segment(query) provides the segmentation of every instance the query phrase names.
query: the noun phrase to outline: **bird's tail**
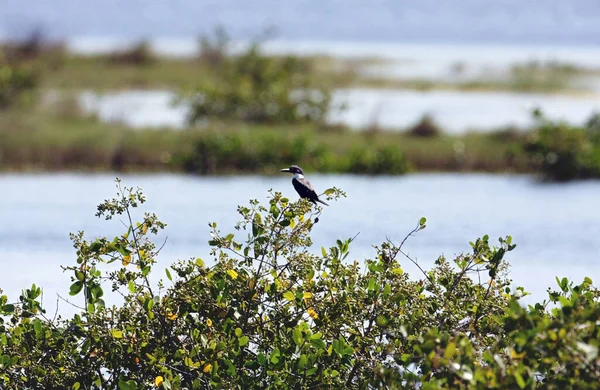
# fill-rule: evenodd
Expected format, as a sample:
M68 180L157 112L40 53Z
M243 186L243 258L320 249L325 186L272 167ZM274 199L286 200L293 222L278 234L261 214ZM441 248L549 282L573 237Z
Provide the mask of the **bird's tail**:
M317 199L317 201L327 206L329 206L329 204L319 199Z

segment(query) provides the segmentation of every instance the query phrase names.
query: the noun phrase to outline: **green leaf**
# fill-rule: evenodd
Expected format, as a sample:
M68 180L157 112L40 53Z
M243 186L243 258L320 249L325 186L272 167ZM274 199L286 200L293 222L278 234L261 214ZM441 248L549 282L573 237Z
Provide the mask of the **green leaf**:
M137 385L136 381L132 380L125 381L121 379L119 382L118 386L119 390L137 390Z
M72 297L80 293L83 288L83 282L79 281L77 281L70 286L70 291L69 293Z
M42 324L40 320L35 320L33 326L34 324L34 331L38 334L42 332Z
M195 264L199 267L204 267L205 263L204 262L201 258L196 258L195 260Z
M170 281L172 281L172 277L170 272L168 268L165 268L165 272L167 277Z
M384 288L383 293L385 296L389 296L391 292L391 286L388 284L386 284Z
M99 240L97 240L93 242L89 247L90 252L99 253L103 245Z
M326 247L321 247L321 250L323 257L327 257L327 252L325 248Z
M290 291L286 291L283 295L283 297L289 301L294 301L295 297L294 293Z
M444 357L447 359L451 359L454 355L456 350L456 345L454 342L450 342L447 346L444 353Z
M252 228L253 236L256 237L262 234L263 230L262 226L262 218L260 214L256 213L253 221Z
M303 334L301 330L297 327L298 328L294 328L294 329L292 332L293 341L298 345L302 345L303 343Z
M419 225L422 226L424 226L425 225L427 220L426 219L425 217L421 217L419 221Z
M521 376L519 372L515 372L514 375L514 377L516 381L518 386L522 389L526 387L526 383L522 376Z
M389 321L388 320L385 316L381 315L378 315L376 319L376 324L380 327L384 328L388 326Z
M264 366L266 361L265 355L262 352L258 354L257 359L258 363L262 366Z
M276 348L271 352L270 357L270 359L271 363L276 364L279 362L279 358L281 354L279 349L277 348Z
M243 336L239 338L238 341L239 346L242 347L248 344L249 342L249 337L247 336Z
M72 385L71 389L74 390L79 390L81 385L80 382L76 382Z
M135 285L133 281L134 280L130 280L128 283L128 288L131 293L135 293Z
M326 343L325 345L324 341L319 338L315 339L311 338L310 342L313 347L319 350L322 350L326 348Z
M331 195L335 193L335 189L333 188L327 188L329 189L325 190L324 194L327 195Z
M286 218L286 219L281 220L279 224L280 226L285 227L290 226L291 223L289 219Z
M306 365L308 362L307 356L304 354L302 354L299 359L298 362L298 368L302 370L303 369L307 366Z
M238 337L242 336L243 332L243 331L240 327L236 328L234 332L236 336L237 337Z
M123 338L123 332L120 330L115 329L111 329L111 334L114 338L119 339Z

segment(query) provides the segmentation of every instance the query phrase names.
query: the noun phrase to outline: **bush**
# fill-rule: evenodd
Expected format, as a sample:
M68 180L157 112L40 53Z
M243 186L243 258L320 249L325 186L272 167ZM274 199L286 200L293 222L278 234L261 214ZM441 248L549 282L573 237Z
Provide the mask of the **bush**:
M193 124L206 119L221 119L263 123L298 123L323 121L327 114L330 102L330 92L315 83L310 63L306 60L294 56L278 57L269 57L262 54L258 45L254 45L239 56L232 56L225 59L219 56L225 51L223 44L219 44L218 48L203 55L210 56L210 60L219 64L215 69L215 77L201 84L191 98L182 98L193 106L188 121ZM215 54L216 49L220 54Z
M431 115L427 114L422 117L418 123L408 130L408 134L415 136L422 137L433 137L441 135L442 131Z
M117 65L144 66L150 65L156 61L155 55L152 50L151 45L147 40L143 40L134 44L128 49L116 51L107 55L106 59L110 64Z
M30 63L16 62L9 61L0 51L0 110L16 105L22 102L24 98L30 97L33 92L37 89L39 82L39 73L35 65Z
M529 156L531 164L547 179L559 181L600 177L600 140L597 136L596 123L593 116L585 127L575 127L563 122L554 122L546 120L539 112L535 114L538 120L538 126L530 136L525 146L525 150Z
M241 173L266 172L277 172L281 167L298 164L308 171L315 170L323 172L337 172L361 174L405 174L408 170L408 163L402 151L395 145L378 146L363 142L334 152L312 132L304 132L264 131L257 130L244 132L227 133L216 131L205 132L194 142L192 150L183 160L184 171L202 174L213 174L225 171Z
M99 205L97 216L108 219L123 217L128 222L125 233L86 241L83 231L72 235L78 262L63 269L72 274L71 296L80 298L83 310L69 319L50 319L40 301L41 289L35 285L24 291L16 303L0 296L0 384L3 389L37 388L167 389L234 388L264 389L321 388L535 388L595 388L600 378L599 343L600 295L588 278L579 286L557 278L560 291L549 291L549 300L526 308L519 304L523 289L510 290L505 255L516 247L509 237L499 240L499 247L491 246L487 235L471 243L472 253L460 255L452 263L441 256L431 270L424 270L397 245L389 240L375 247L375 257L360 264L349 259L352 239L342 239L317 254L311 251L311 231L321 212L304 199L294 203L272 191L266 207L255 201L237 208L241 218L234 233L220 233L215 222L211 223L211 266L199 258L178 262L165 270L166 280L157 288L149 282L160 250L150 238L166 226L153 214L145 213L138 223L132 219L136 208L146 200L140 190L122 188L118 181L118 196ZM103 288L109 286L124 297L123 305L106 307ZM403 271L402 262L413 262L423 273L412 278ZM330 201L345 194L335 188L325 191ZM406 238L426 228L424 217Z

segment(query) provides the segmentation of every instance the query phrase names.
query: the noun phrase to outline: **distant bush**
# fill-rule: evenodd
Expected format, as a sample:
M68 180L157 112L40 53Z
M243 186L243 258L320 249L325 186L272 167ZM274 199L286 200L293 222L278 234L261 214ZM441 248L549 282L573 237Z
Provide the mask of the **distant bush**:
M408 130L408 134L413 136L426 137L433 137L438 136L442 134L442 130L434 120L433 116L427 114L422 117L418 123Z
M192 108L188 121L193 124L206 119L221 119L260 123L295 123L320 122L324 120L328 112L330 101L330 92L316 83L313 70L309 61L294 56L272 57L262 54L257 43L253 45L241 54L222 57L225 50L224 44L217 43L215 48L206 43L204 55L207 60L218 65L215 69L215 77L202 83L192 95L182 99L191 104Z
M319 143L319 138L308 132L294 134L270 131L266 132L257 131L225 134L218 132L207 132L196 140L191 153L184 158L184 167L186 171L204 174L215 174L224 170L241 173L262 171L273 172L291 164L298 164L307 170L363 174L402 174L407 172L408 164L405 157L397 146L375 146L368 143L357 143L352 147L333 152L325 145Z
M0 110L16 105L22 102L24 98L31 96L38 86L39 82L39 71L35 64L26 62L14 61L9 61L4 54L0 51Z
M530 136L525 146L525 150L528 154L532 165L547 179L560 181L576 179L596 178L600 177L600 140L597 136L596 120L593 116L585 127L576 127L563 122L553 122L544 118L540 112L535 112L538 122L537 127Z
M147 200L141 191L122 187L119 181L117 197L102 202L96 209L98 218L124 220L124 229L107 237L87 238L83 231L71 235L77 258L63 268L71 277L68 303L76 307L75 315L60 317L42 299L42 288L36 285L24 289L17 299L0 294L0 388L5 389L271 389L596 389L600 380L600 293L586 277L580 285L556 277L558 291L549 289L546 300L526 306L520 299L527 294L522 287L512 288L506 258L516 246L509 235L493 245L487 235L470 242L471 249L449 261L442 255L426 269L403 250L405 240L428 226L424 217L399 245L389 239L375 246L372 257L360 262L350 255L354 238L342 238L326 247L312 248L312 231L322 211L303 199L295 202L272 190L265 205L256 200L237 207L240 219L232 233L219 231L216 222L210 222L208 261L196 256L159 269L158 257L161 250L155 236L166 226L154 213L141 213L136 209ZM105 300L108 288L123 301L110 307ZM327 200L336 200L345 195L340 189L326 189ZM412 276L405 271L407 265L419 270Z
M216 68L225 63L228 57L228 53L227 51L231 40L225 29L219 26L214 32L213 36L202 36L199 40L199 60L213 68Z
M152 64L156 61L156 57L151 48L150 42L146 40L139 41L127 49L114 51L106 56L106 60L111 64L120 65L143 66Z

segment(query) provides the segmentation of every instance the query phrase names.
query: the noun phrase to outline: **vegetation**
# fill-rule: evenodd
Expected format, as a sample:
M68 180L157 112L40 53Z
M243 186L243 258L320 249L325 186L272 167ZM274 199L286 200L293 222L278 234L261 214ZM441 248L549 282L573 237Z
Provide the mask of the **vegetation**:
M0 111L5 110L13 106L18 104L24 100L29 100L33 95L39 82L38 71L33 65L12 60L8 54L0 51Z
M525 149L529 155L532 164L546 179L560 181L576 179L600 178L600 151L599 122L597 114L593 115L584 127L576 127L563 122L553 122L544 118L541 112L537 111L538 127L530 136Z
M509 129L491 134L446 135L429 115L402 133L386 133L373 128L361 133L323 123L330 107L330 88L353 85L361 67L376 60L349 60L343 67L330 58L277 57L264 55L256 44L238 54L229 53L227 36L222 32L200 41L200 53L197 58L165 59L154 55L147 41L142 41L129 49L102 56L81 57L67 53L62 45L47 42L38 31L22 42L5 44L0 59L0 170L46 170L173 171L206 174L233 173L269 173L295 162L310 171L364 174L401 174L412 171L540 172L545 179L560 180L600 177L600 126L597 116L581 128L540 119L536 129L529 135ZM181 133L168 129L134 131L122 125L103 124L81 112L74 97L79 90L67 92L69 88L98 88L161 87L185 90L192 80L199 86L184 97L192 106L189 129ZM557 64L550 66L531 64L513 71L523 74L530 72L573 74L578 70ZM40 92L49 87L59 89L58 98Z
M329 91L316 83L308 62L297 57L272 58L260 54L258 46L253 46L246 52L239 56L224 59L214 69L215 76L210 81L201 84L188 101L191 105L192 111L189 121L192 124L205 119L224 119L258 123L292 123L323 122L329 109L331 101Z
M415 137L402 132L386 132L368 133L308 124L275 126L251 124L216 122L205 128L194 128L184 131L169 129L130 129L123 125L102 123L79 112L76 103L68 101L59 103L59 107L44 107L9 110L0 116L0 170L27 170L50 171L74 170L115 171L167 171L206 174L241 173L273 173L286 166L295 163L310 171L345 173L386 174L402 174L408 170L421 171L527 172L530 168L522 147L524 135L507 136L502 133L490 134L474 133L457 136L444 134L431 138Z
M165 280L151 284L160 250L151 237L166 226L155 214L144 213L136 223L137 207L146 201L141 191L125 188L117 181L118 196L99 205L96 216L107 219L125 218L125 231L114 236L87 239L82 231L71 236L77 253L76 262L63 268L73 276L69 293L79 312L68 319L55 315L40 301L41 289L36 284L25 290L18 299L0 295L0 383L3 389L150 389L247 388L251 389L344 388L502 389L511 388L575 389L596 388L600 378L599 340L600 294L588 277L579 285L557 277L559 291L549 291L547 300L524 307L519 300L526 294L522 288L511 289L506 257L515 247L509 235L493 247L487 235L472 242L472 253L461 254L451 261L441 256L429 270L423 269L402 250L405 240L427 227L424 217L399 245L389 240L374 247L374 257L359 263L349 255L353 239L342 239L316 253L311 248L311 232L322 211L305 200L293 202L272 191L267 206L255 201L237 208L241 218L234 233L220 232L215 221L210 224L212 250L208 262L198 258L177 262L164 271ZM122 304L107 306L104 300L107 288L123 297ZM339 199L345 193L333 187L325 192L329 200ZM423 273L409 276L402 267L413 262Z

